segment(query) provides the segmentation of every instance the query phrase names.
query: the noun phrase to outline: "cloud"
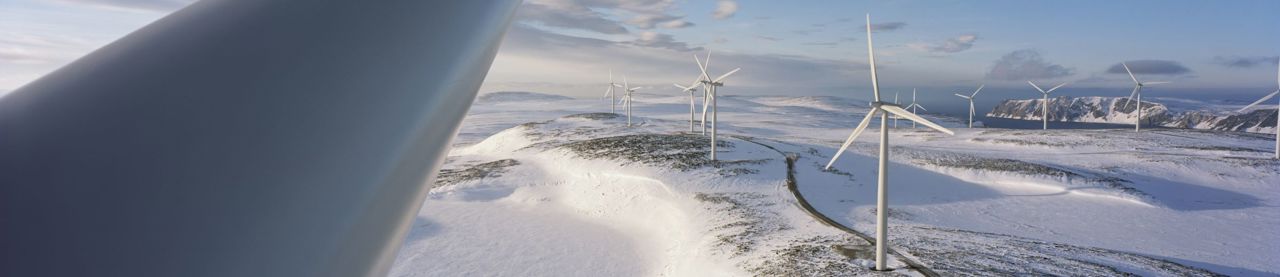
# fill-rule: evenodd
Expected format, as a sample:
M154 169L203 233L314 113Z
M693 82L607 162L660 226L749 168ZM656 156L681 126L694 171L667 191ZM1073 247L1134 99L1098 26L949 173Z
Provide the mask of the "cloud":
M562 93L576 95L598 95L596 83L607 78L606 72L612 68L616 77L625 74L634 83L645 85L661 84L668 88L673 81L685 82L696 77L698 70L694 64L691 50L701 56L706 50L687 46L660 47L668 36L654 32L650 36L640 32L641 39L619 42L559 34L523 24L514 24L507 34L487 79L496 87L500 84L518 84L522 82L544 82L562 84L582 84L582 87L570 86L549 93ZM731 78L735 85L734 93L747 93L747 87L772 88L780 83L803 84L794 89L809 89L819 87L847 86L864 80L848 77L865 75L868 66L863 62L783 55L748 54L718 51L712 54L711 74L722 74L733 68L741 67L743 71ZM522 90L516 85L500 87L506 89Z
M655 27L670 28L679 28L690 27L694 25L693 23L683 20L683 16L663 14L639 14L626 21L627 23L642 29L651 29Z
M1124 62L1134 74L1176 75L1190 73L1190 69L1175 61L1163 60L1133 60ZM1121 63L1117 63L1108 68L1105 72L1113 74L1127 74Z
M1003 80L1022 80L1055 78L1069 76L1074 74L1074 68L1067 68L1063 66L1051 63L1044 60L1038 51L1030 49L1024 49L1011 52L996 60L991 69L986 76L987 79Z
M606 18L601 13L582 6L553 6L540 4L529 1L517 10L516 19L523 22L533 22L543 24L547 26L591 31L604 34L625 34L630 32L618 22Z
M694 23L683 20L674 20L668 21L660 24L657 26L664 28L671 29L691 27L695 25Z
M782 39L780 38L768 36L760 35L756 35L756 38L764 40L773 41L781 41Z
M1251 68L1255 66L1268 64L1275 65L1280 60L1280 56L1233 56L1226 57L1222 56L1217 56L1213 58L1213 63L1232 68Z
M736 13L738 9L738 5L736 1L730 0L720 0L717 2L717 6L713 13L713 18L718 19L726 19L732 17Z
M196 0L56 0L59 2L70 4L84 5L114 9L151 11L166 12L173 11L183 7L195 1Z
M978 38L976 34L964 34L936 44L928 43L915 43L907 44L908 47L916 50L934 53L954 53L963 51L972 48L974 43Z
M871 30L874 32L886 32L899 30L903 28L907 25L905 22L887 22L883 23L875 23L871 24ZM860 30L866 30L866 25L864 24Z
M641 46L647 47L662 48L684 52L697 50L702 51L701 47L690 48L686 43L677 41L670 35L650 31L646 31L641 33L639 38L630 42L631 44Z

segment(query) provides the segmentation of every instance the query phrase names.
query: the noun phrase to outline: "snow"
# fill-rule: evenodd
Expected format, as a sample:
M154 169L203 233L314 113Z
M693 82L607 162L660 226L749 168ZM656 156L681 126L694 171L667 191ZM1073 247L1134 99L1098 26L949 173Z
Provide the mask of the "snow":
M626 117L592 113L609 112L608 100L527 96L493 98L473 106L444 168L452 171L448 182L435 184L392 270L392 276L450 276L459 275L610 276L870 275L867 241L816 220L802 209L786 186L786 153L796 155L794 174L798 190L818 212L863 234L874 234L876 135L863 135L829 172L821 168L867 110L862 100L833 97L721 96L719 164L705 161L707 138L688 131L688 96L673 90L670 96L636 94L634 111L636 127L625 127ZM1205 275L1209 271L1236 276L1274 276L1280 273L1280 194L1280 163L1269 159L1274 138L1268 135L1168 129L1134 132L1130 130L1050 130L966 129L958 119L927 116L958 132L955 137L902 125L891 131L890 200L890 248L942 275L1058 274L1063 275ZM896 274L923 275L893 255Z

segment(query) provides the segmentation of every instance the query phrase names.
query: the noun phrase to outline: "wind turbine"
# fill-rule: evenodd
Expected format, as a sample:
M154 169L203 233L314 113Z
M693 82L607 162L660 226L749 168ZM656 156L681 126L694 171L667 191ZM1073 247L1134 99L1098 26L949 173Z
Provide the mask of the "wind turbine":
M1135 132L1140 131L1142 117L1141 108L1141 89L1147 85L1170 83L1165 81L1143 82L1138 81L1127 65L1122 61L1122 65L1131 78L1134 82L1135 86L1129 98L1130 101L1126 101L1125 107L1127 107L1129 103L1134 102L1134 98L1136 94L1137 110L1136 108L1137 115L1137 119L1135 122Z
M969 120L968 127L971 128L973 127L973 117L975 113L975 109L974 102L976 96L985 85L979 85L981 86L970 95L968 96L956 93L955 95L968 100L969 104Z
M868 13L867 18L867 36L869 61L871 70L871 77L875 101L871 103L873 108L859 124L826 166L828 170L839 157L867 127L873 117L880 115L880 146L878 178L877 208L876 257L876 270L887 270L885 257L887 246L887 185L888 179L887 170L889 150L888 129L888 116L892 114L911 120L950 135L955 133L945 128L907 111L895 104L881 101L878 85L878 79L875 66L874 51L872 45L870 21Z
M632 97L632 93L636 90L644 88L642 87L637 87L633 88L629 86L627 79L624 74L624 85L623 83L624 93L621 101L624 105L624 109L626 110L627 120L627 125L628 127L632 126L631 115Z
M615 83L613 78L612 69L609 69L609 82L608 87L604 96L602 97L611 97L611 113L616 113L616 107L617 97L615 92L615 88L621 88L623 87Z
M900 105L899 96L899 92L895 92L894 99L894 104ZM893 116L893 128L898 128L898 121L899 117L895 116Z
M1236 112L1242 112L1246 110L1250 109L1263 102L1280 94L1280 65L1278 65L1277 80L1278 89L1270 94L1265 96L1260 99L1241 109ZM1277 133L1276 140L1275 159L1280 159L1280 103L1277 103Z
M910 105L905 108L911 108L911 113L913 114L917 114L917 108L923 110L928 111L923 106L919 105L916 101L916 89L913 88L912 99L912 101ZM916 122L912 120L912 129L916 128Z
M707 120L708 110L710 103L710 89L705 80L711 80L704 70L697 80L701 85L703 89L703 103L701 119L700 123L701 127L701 134L706 136L707 130ZM711 55L711 51L709 50L705 59L706 63L705 64L709 66ZM703 63L699 62L700 70L703 66ZM694 56L696 61L697 59L696 54Z
M1065 82L1046 91L1042 89L1032 82L1028 81L1032 86L1042 93L1042 107L1043 129L1047 130L1047 112L1049 108L1048 103L1048 97L1051 92L1065 85Z
M694 55L695 61L698 65L702 74L700 80L706 87L704 93L708 98L710 103L711 125L711 143L710 160L716 160L717 122L717 118L718 112L716 104L717 92L717 88L724 85L723 80L734 73L740 70L740 68L736 68L714 79L708 78L707 68L709 65L710 53L709 51L706 65L704 64ZM704 111L703 116L705 125L705 120L707 112L708 103L704 101Z
M694 83L686 87L678 84L672 84L676 87L682 89L682 91L688 93L690 101L690 119L689 124L690 132L693 132L695 129L694 125L695 117L695 103L694 94L697 90L697 85L702 80L700 76Z

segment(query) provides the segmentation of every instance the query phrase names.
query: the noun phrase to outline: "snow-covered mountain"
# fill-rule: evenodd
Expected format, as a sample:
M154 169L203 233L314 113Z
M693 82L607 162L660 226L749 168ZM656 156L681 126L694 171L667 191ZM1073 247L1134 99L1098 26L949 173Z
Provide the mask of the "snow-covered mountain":
M868 234L875 234L877 136L862 136L830 170L824 167L859 117L869 111L860 100L831 97L727 96L720 99L718 159L708 160L709 138L690 126L688 95L648 95L636 98L631 127L624 114L611 113L608 99L523 98L517 102L483 101L473 106L392 268L390 276L885 276L866 267L874 257ZM894 276L1060 275L1065 276L1274 276L1280 272L1280 240L1280 193L1272 185L1280 181L1280 162L1271 159L1272 136L1259 134L1168 129L1137 133L1127 130L1020 130L991 128L965 129L957 120L924 115L957 132L954 136L904 125L891 131L889 256Z
M1175 128L1185 128L1224 131L1238 131L1264 133L1274 132L1276 127L1276 109L1258 109L1245 113L1216 112L1207 110L1186 108L1178 109L1171 109L1164 104L1142 101L1142 119L1144 124ZM1133 124L1136 120L1137 103L1125 97L1060 97L1049 99L1049 109L1048 116L1050 121L1066 122ZM1016 99L1003 101L987 114L988 117L1028 120L1042 120L1042 110L1041 99Z

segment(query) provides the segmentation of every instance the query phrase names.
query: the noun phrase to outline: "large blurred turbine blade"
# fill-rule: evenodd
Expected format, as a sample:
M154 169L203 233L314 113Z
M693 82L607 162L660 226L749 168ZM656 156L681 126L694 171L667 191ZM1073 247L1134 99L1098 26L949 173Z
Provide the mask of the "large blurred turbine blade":
M0 276L386 276L433 183L459 127L487 74L519 1L399 1L255 0L247 1L181 1L193 3L92 52L0 98Z
M1270 99L1278 94L1280 94L1280 90L1276 90L1278 91L1273 92L1246 106L1238 110L1237 112L1242 112L1246 110L1248 110L1261 103L1265 101Z
M880 108L887 112L898 116L924 125L949 135L954 135L954 132L917 115L896 106L881 106Z
M873 117L881 111L879 108L873 108L861 122L857 126L828 163L824 169L829 169L836 161L854 141L867 127Z

